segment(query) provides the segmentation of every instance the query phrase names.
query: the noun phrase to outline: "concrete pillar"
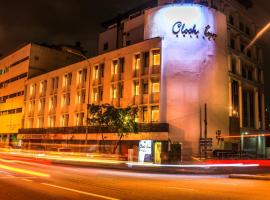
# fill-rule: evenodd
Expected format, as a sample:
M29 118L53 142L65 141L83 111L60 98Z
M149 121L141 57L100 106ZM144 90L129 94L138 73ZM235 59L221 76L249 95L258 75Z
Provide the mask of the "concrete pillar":
M258 95L258 88L254 88L254 121L255 129L259 129L259 110Z
M232 116L233 114L232 98L232 81L230 77L229 79L229 83L228 81L229 85L229 96L228 94L229 98L229 116Z
M242 103L243 105L242 90L242 83L241 82L237 83L239 84L239 110L240 124L240 128L244 127L243 126L243 110Z

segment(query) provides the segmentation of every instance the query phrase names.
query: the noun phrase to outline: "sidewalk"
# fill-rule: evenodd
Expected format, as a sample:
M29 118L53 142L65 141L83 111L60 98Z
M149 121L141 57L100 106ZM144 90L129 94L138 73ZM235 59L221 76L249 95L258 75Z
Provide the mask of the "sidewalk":
M270 181L270 174L258 174L254 175L250 174L233 174L229 175L229 178L240 179L248 179L257 180L261 180Z

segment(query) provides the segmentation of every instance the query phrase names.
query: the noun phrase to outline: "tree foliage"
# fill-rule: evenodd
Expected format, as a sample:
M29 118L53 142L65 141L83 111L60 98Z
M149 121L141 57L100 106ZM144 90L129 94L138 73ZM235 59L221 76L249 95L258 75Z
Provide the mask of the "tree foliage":
M119 145L123 137L124 137L131 133L138 133L138 125L135 120L136 116L138 112L138 108L136 107L119 108L115 108L114 106L108 104L104 104L100 105L90 104L88 108L89 114L89 118L88 120L92 126L98 126L99 128L99 133L100 133L102 126L107 127L111 130L117 133L119 137L119 139L114 149L114 153ZM102 132L102 140L104 140L104 137Z

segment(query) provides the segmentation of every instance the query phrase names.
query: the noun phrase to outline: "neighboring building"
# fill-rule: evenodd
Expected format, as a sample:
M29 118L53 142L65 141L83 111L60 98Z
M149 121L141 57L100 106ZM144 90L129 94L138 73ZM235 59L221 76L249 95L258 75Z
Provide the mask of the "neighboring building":
M19 138L27 142L52 141L78 143L85 139L85 129L77 128L85 125L86 111L86 104L91 103L109 103L119 107L138 105L140 109L138 119L140 123L148 123L153 126L137 135L133 134L123 139L122 152L127 154L127 149L133 146L139 146L140 141L154 141L146 144L153 146L153 161L160 162L160 152L168 150L168 143L181 143L183 157L187 158L200 153L199 142L203 135L203 125L204 107L207 103L207 138L213 140L211 149L243 150L258 155L265 155L265 139L263 135L265 127L262 52L260 46L254 46L244 52L245 48L256 32L256 27L249 17L245 7L252 5L246 1L244 6L234 1L227 0L213 1L194 1L204 5L173 3L177 1L163 0L147 4L105 23L107 30L100 34L99 45L99 51L100 55L83 62L74 64L31 79L27 81L26 105L24 115L24 129L20 130ZM113 133L106 133L106 142L111 145L119 138ZM101 137L94 132L88 135L89 143L93 143ZM216 132L226 138L223 142L216 139ZM49 85L46 91L42 90L44 81ZM250 133L257 133L259 137L247 137ZM57 127L70 127L65 129Z
M25 85L25 81L29 78L39 75L60 67L79 61L78 57L73 55L68 54L68 53L32 43L30 43L21 47L10 53L0 58L0 125L1 123L0 131L0 135L1 141L9 141L14 134L15 136L18 132L18 129L21 128L22 116L24 101Z

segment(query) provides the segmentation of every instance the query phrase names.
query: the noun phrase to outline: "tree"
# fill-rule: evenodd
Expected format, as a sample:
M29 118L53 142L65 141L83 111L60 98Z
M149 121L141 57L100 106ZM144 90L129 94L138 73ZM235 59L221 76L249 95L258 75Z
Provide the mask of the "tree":
M89 118L90 125L94 126L98 126L98 134L101 133L102 135L102 140L104 143L104 135L102 131L102 127L106 127L117 133L118 133L119 138L114 148L113 153L114 153L121 142L122 138L130 133L137 133L138 131L138 125L135 121L135 118L138 112L138 107L116 108L109 104L105 104L99 105L91 104L89 105L89 109L88 111L90 115Z
M114 117L113 116L112 126L114 129L118 134L119 138L114 148L113 153L114 153L121 142L122 138L126 136L130 133L138 133L138 125L135 120L136 116L138 112L138 108L136 107L128 107L126 108L121 108L115 109L115 112L113 113Z

